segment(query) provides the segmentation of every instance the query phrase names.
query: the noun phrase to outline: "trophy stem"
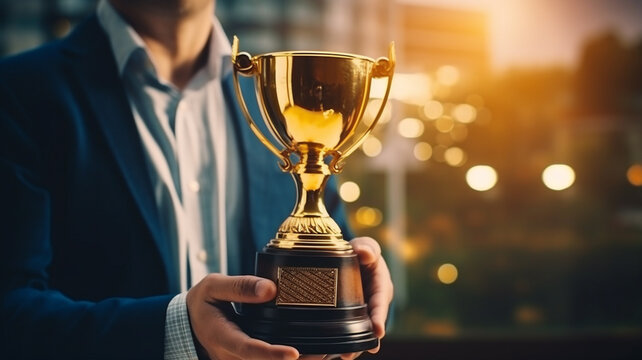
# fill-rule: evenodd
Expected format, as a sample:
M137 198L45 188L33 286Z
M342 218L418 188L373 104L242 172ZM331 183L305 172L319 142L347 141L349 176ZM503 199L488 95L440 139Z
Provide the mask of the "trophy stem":
M331 175L321 174L291 173L295 182L297 190L297 201L291 216L298 217L329 217L323 201L323 196L326 184ZM331 229L333 233L340 233L340 229Z
M348 242L344 240L340 228L327 212L323 199L325 187L331 175L329 167L323 160L323 148L321 144L313 143L298 143L296 152L300 157L300 161L295 166L291 173L297 189L297 199L295 207L289 217L283 222L278 231L276 237L268 243L267 247L274 249L306 250L313 251L350 252L352 248Z

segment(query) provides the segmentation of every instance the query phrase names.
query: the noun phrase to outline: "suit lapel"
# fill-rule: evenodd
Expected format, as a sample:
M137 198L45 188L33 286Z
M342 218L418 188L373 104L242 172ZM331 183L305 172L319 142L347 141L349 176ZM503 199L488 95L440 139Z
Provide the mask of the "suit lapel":
M136 128L131 109L124 90L108 40L98 22L97 17L93 16L78 27L78 29L66 41L67 48L73 55L81 57L74 62L79 65L75 68L78 80L87 96L94 115L103 131L112 152L158 249L168 275L170 262L168 244L161 231L158 213L154 199L151 182L147 172L147 168L140 137Z
M274 237L279 226L289 213L294 205L295 192L293 183L289 175L282 172L278 167L278 160L256 137L251 131L237 101L231 74L223 81L223 87L227 103L233 118L236 132L239 136L243 167L242 177L244 182L243 189L246 193L248 213L247 223L251 225L251 234L256 250L264 247L270 239ZM262 127L262 119L253 95L254 91L251 81L241 79L243 91L250 112L259 126ZM268 136L267 129L263 127L264 133Z
M141 143L123 86L118 75L117 69L109 43L95 16L78 26L78 28L63 44L72 55L80 57L75 63L80 64L75 69L79 82L87 95L92 110L105 135L108 144L119 166L163 260L167 274L171 272L169 246L162 232ZM280 171L277 160L256 138L249 128L237 102L231 74L222 82L225 98L239 142L239 149L241 153L243 188L245 192L247 215L246 223L250 225L250 232L255 248L260 250L274 236L280 224L290 212L294 204L295 196L294 184L288 175ZM243 81L243 86L250 110L258 124L262 124L259 109L253 98L254 90L251 81ZM267 129L263 129L267 136Z

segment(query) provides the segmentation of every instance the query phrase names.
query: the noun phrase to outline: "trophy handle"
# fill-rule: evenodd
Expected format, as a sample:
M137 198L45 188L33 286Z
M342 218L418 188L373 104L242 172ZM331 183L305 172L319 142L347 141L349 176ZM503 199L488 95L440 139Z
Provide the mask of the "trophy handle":
M344 164L340 162L353 153L365 140L375 127L383 112L389 97L396 60L394 42L391 42L389 46L389 51L388 58L382 57L377 59L374 66L372 77L386 77L388 78L386 91L379 110L374 120L365 132L351 145L343 151L336 149L328 151L328 154L332 156L332 159L329 165L330 171L336 174L340 173L342 171Z
M256 70L256 66L250 54L246 52L238 53L238 39L235 35L233 39L231 59L233 64L233 76L236 93L243 113L250 128L259 141L282 161L279 165L284 172L290 171L293 167L290 157L291 149L280 150L267 139L259 129L249 112L245 102L238 78L238 73L244 76L249 77L253 76Z

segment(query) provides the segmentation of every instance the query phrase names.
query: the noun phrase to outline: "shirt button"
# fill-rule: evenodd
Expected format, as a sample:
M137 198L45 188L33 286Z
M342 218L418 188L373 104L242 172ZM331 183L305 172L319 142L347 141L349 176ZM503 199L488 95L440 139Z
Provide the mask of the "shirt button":
M193 180L189 183L189 187L192 192L197 193L200 189L200 185L198 181L194 180Z
M207 253L206 251L202 249L197 254L197 259L202 262L205 262L207 259Z

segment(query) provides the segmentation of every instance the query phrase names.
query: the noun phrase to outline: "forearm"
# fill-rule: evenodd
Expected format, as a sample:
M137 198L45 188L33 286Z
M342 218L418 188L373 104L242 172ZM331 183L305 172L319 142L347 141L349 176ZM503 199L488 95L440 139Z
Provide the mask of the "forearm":
M9 354L9 358L26 359L33 358L100 359L163 358L164 333L166 309L172 295L136 299L126 298L112 298L97 302L73 301L57 291L24 287L11 290L3 294L2 310L2 333L4 349L2 354Z

